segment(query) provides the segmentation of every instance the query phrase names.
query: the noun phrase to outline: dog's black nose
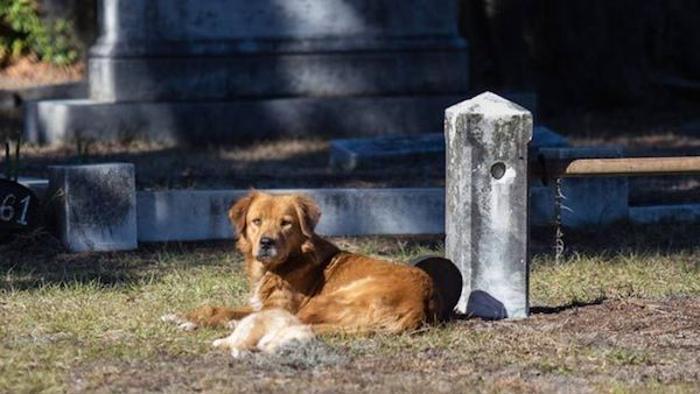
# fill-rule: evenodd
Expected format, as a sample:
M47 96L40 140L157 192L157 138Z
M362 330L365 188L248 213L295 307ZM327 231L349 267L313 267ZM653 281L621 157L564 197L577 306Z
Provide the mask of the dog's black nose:
M268 249L274 246L274 240L268 237L264 237L260 239L260 246L265 249Z

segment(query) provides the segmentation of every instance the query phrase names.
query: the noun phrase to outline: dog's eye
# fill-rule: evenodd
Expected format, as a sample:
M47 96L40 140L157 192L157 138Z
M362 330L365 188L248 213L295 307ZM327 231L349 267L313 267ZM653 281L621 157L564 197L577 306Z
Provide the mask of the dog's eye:
M256 226L260 226L262 222L262 220L258 218L251 220L251 222Z
M292 221L287 219L283 219L281 222L281 226L287 228L285 227L290 227L292 225Z

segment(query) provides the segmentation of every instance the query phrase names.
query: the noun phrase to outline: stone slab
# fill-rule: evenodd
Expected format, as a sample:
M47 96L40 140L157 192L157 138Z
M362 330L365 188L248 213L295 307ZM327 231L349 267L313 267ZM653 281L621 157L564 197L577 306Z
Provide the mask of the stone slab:
M137 248L137 219L136 208L135 175L133 164L123 163L106 163L103 164L49 167L49 214L58 236L67 248L72 252L128 250Z
M33 191L38 199L44 200L47 194L49 185L49 180L47 179L32 177L19 177L17 182Z
M641 224L670 223L700 223L700 204L680 204L676 205L666 205L644 206L629 207L629 220L634 223Z
M11 110L20 107L23 102L34 100L81 98L86 98L88 95L88 85L86 81L73 82L60 84L42 85L29 88L13 89L0 89L0 109L7 110Z
M394 136L383 136L368 138L338 139L330 141L330 166L336 170L352 171L358 169L378 168L401 161L407 162L424 161L443 162L445 155L445 143L443 133L425 133L427 134L408 136L404 135ZM559 147L568 145L566 138L544 126L536 126L533 131L533 140L530 146L536 149L540 147Z
M566 137L546 126L535 126L533 129L533 137L529 147L537 149L544 148L561 148L569 146L569 142ZM530 109L528 106L524 108ZM534 110L530 111L534 113Z
M79 81L57 84L38 86L19 90L17 93L22 102L31 101L50 99L75 99L88 97L88 83L84 80Z
M364 169L379 168L398 163L415 163L419 161L428 162L434 162L438 165L442 165L445 153L444 138L441 133L431 133L411 136L402 135L398 136L384 136L369 138L339 139L330 142L330 167L336 170L351 171Z
M528 316L528 231L528 145L532 138L532 116L529 111L493 93L487 92L445 110L446 168L446 257L456 263L464 278L462 294L457 306L460 312L490 319L521 318Z
M419 133L440 128L443 122L441 114L444 108L460 100L459 95L429 96L307 98L290 98L270 100L246 100L230 102L100 102L89 100L63 100L30 102L25 106L24 121L25 141L46 144L72 141L78 135L97 138L103 141L139 138L150 140L196 145L211 143L233 144L258 139L300 136L328 136L336 137L401 133Z
M444 229L444 190L437 188L420 189L322 189L268 190L274 193L304 193L315 199L321 208L322 216L317 229L317 233L328 236L427 234L441 234ZM227 216L227 210L234 201L246 194L248 190L232 190L210 191L180 190L155 192L146 191L138 192L138 236L140 241L150 242L207 240L212 239L232 239L234 235Z

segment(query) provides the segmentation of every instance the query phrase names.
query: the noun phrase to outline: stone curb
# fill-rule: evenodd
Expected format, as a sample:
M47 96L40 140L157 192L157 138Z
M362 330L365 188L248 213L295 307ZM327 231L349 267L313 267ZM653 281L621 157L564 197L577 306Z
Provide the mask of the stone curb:
M321 206L323 215L317 230L321 235L334 236L444 234L444 190L440 188L403 188L399 189L307 189L269 190L273 193L305 193L316 199ZM228 221L226 212L231 203L245 194L248 190L173 190L169 191L140 191L136 193L138 242L196 241L230 239L235 235ZM700 204L680 204L630 207L628 221L637 224L650 224L668 222L688 223L700 222ZM532 187L531 192L530 220L532 225L546 225L549 212L542 209L552 199L543 199L541 191L548 191L542 187ZM23 183L42 196L46 195L47 181L38 179L24 179Z
M680 204L676 205L659 205L653 206L629 207L629 220L634 223L639 224L672 223L687 223L700 222L700 204Z
M276 194L299 193L311 196L319 204L323 214L317 229L318 233L326 236L439 234L444 232L444 190L440 188L404 189L317 189L269 190ZM179 190L181 191L137 192L138 230L138 239L143 242L188 241L218 239L231 239L234 235L226 213L232 202L244 195L247 190L229 190L211 191Z
M319 204L323 213L317 232L326 236L400 235L435 235L444 234L444 190L440 188L408 188L404 189L305 189L269 190L273 193L302 193L312 196ZM138 242L194 241L232 239L234 235L226 214L231 203L245 194L247 190L177 190L173 191L142 191L137 193ZM630 207L629 221L638 224L652 224L667 221L700 222L700 203L679 205L636 207Z

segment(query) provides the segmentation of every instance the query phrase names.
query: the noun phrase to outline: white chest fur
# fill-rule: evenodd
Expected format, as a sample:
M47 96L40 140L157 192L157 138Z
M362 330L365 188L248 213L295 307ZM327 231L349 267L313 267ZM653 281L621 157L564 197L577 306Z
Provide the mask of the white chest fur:
M262 300L260 296L260 290L263 282L262 279L259 279L254 286L249 299L249 305L256 311L262 310L263 305Z

